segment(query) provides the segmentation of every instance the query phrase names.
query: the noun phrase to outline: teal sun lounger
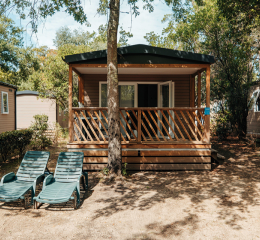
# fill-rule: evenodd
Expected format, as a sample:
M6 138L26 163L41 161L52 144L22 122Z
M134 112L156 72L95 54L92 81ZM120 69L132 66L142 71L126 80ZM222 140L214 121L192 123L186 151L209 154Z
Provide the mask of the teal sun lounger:
M74 209L77 209L80 203L80 182L82 181L85 190L87 186L87 174L82 172L84 154L81 152L60 152L57 163L54 177L50 175L46 177L43 183L43 189L37 197L34 197L34 208L39 208L38 203L42 203L55 204L67 202L73 199L74 203ZM86 183L84 183L84 176L85 178Z
M43 181L45 176L44 173L46 169L48 160L49 160L50 154L49 152L41 151L27 151L23 159L16 175L13 172L9 173L2 177L0 184L0 201L5 202L10 202L15 201L20 199L24 200L24 205L25 209L27 206L26 202L25 195L31 191L31 204L33 204L33 197L35 196L36 186Z

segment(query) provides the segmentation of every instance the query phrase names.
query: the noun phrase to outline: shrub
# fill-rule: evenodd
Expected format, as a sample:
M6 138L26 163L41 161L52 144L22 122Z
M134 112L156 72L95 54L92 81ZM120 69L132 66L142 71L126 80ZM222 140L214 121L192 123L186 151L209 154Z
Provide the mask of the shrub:
M15 150L19 150L18 151L21 158L25 152L26 147L30 144L32 136L32 132L29 128L24 130L18 130L8 131L0 134L0 154L4 163L8 159Z
M230 133L232 129L230 122L230 112L226 111L222 112L219 112L218 116L216 118L216 135L218 136L219 140L223 140L227 139L227 137Z
M41 115L35 115L34 118L35 120L30 127L30 128L33 132L33 135L31 145L33 149L44 149L47 147L52 145L52 141L45 135L49 127L48 124L48 116L43 114Z

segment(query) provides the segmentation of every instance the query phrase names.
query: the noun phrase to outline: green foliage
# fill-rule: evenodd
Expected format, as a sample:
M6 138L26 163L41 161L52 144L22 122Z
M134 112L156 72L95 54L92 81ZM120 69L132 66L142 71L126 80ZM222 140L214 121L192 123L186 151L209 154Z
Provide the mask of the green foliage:
M10 19L4 16L0 16L0 81L7 82L19 86L22 82L26 83L30 74L34 71L39 69L39 63L38 59L34 53L34 49L28 47L23 49L23 39L22 35L23 31L22 29L14 26L14 22Z
M46 131L47 131L49 127L48 122L48 116L43 114L41 115L35 115L34 118L35 120L30 127L30 128L33 132L33 135L31 145L33 149L44 149L52 145L52 141L46 135Z
M108 175L109 173L109 169L106 167L105 166L102 170L102 171L104 175Z
M22 157L25 152L27 146L30 144L32 137L33 132L29 129L24 129L26 130L20 130L8 131L0 134L0 154L3 161L6 162L6 161L14 152L16 149L19 153L20 157Z
M122 175L125 176L127 175L127 163L123 163L125 164L122 164L122 169L121 172L122 170Z

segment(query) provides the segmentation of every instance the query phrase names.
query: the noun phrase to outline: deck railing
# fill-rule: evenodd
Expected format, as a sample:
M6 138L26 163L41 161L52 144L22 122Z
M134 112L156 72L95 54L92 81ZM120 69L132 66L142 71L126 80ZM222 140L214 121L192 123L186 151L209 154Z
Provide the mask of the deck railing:
M205 121L204 108L193 108L189 107L183 108L131 108L125 107L120 109L121 143L157 142L195 141L202 142L205 140ZM90 107L86 108L72 108L74 118L70 136L73 136L70 142L83 143L108 143L108 108L103 108Z

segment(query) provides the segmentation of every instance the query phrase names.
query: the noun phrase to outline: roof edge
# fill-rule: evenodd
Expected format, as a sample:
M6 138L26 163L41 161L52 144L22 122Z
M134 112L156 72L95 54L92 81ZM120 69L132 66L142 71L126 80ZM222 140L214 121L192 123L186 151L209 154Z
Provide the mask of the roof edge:
M0 81L0 85L6 86L9 87L16 89L18 89L18 87L14 85Z

